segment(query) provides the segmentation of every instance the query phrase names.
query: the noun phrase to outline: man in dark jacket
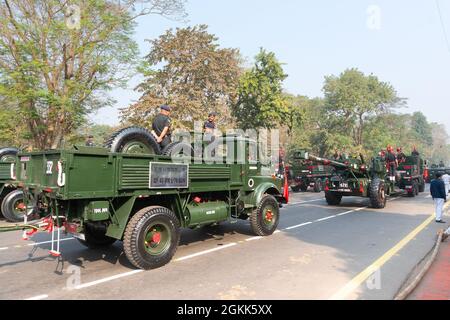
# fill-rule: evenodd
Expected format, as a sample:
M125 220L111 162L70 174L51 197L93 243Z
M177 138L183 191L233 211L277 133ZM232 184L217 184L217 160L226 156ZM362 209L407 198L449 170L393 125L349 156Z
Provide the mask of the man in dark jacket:
M434 179L431 183L430 188L431 196L432 196L435 203L436 211L435 210L436 218L436 222L439 223L446 223L446 222L442 220L443 211L444 203L446 202L445 185L442 179L441 180L442 175L443 174L439 172L437 173L436 174L436 179Z

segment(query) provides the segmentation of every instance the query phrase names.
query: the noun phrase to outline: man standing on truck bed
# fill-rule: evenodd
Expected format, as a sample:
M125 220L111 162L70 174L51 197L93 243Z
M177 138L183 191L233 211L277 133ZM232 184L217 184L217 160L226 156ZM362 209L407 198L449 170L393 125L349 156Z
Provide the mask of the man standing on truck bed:
M388 164L389 172L389 174L391 181L395 181L395 171L398 166L398 161L396 156L393 151L393 147L392 146L388 146L387 149L386 160Z
M171 107L163 104L160 108L160 112L154 119L152 125L152 132L162 149L168 146L171 142L171 121L170 117Z

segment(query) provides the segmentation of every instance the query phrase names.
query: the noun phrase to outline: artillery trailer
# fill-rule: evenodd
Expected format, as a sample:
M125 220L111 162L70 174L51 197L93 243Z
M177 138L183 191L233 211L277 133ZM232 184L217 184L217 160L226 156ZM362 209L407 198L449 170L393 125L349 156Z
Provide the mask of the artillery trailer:
M384 208L387 200L387 195L391 194L394 189L394 185L387 176L385 162L379 157L373 158L371 166L366 165L362 156L359 158L351 158L342 162L333 160L326 159L312 155L305 151L300 151L297 156L307 160L309 159L327 165L334 166L334 170L332 176L325 181L325 196L326 200L329 205L340 205L343 196L353 196L369 198L372 208Z

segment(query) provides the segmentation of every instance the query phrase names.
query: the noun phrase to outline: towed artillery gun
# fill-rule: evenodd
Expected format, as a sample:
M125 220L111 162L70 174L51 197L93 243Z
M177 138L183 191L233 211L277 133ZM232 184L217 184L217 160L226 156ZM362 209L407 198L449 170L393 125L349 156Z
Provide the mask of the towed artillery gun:
M52 255L60 256L59 243L61 229L73 235L84 245L90 248L108 247L118 240L122 241L126 257L136 268L149 269L161 267L169 262L177 251L181 228L197 228L226 221L249 220L253 232L259 236L269 236L276 230L279 220L281 203L287 202L281 193L281 180L272 175L251 152L258 145L254 140L240 136L224 136L215 140L226 145L225 152L227 162L210 164L201 159L191 158L191 146L174 143L162 151L150 133L142 128L132 127L120 131L112 136L106 144L107 148L75 147L70 149L25 153L19 153L15 171L17 179L15 185L23 190L27 207L35 209L43 219L33 223L23 237L28 237L38 230L52 230ZM189 151L174 157L169 156L180 145ZM245 162L240 162L236 150L243 150Z
M371 166L367 166L362 156L359 158L351 158L342 162L340 161L331 160L312 155L305 151L298 151L296 157L308 160L308 159L327 165L334 167L334 171L331 177L327 178L325 184L325 196L326 200L329 205L340 205L343 196L353 196L369 198L371 207L380 209L385 207L387 198L386 197L392 193L394 189L394 184L387 175L385 163L380 157L373 158Z
M329 165L325 165L309 159L307 160L301 158L301 152L294 151L289 162L289 168L290 186L293 192L297 192L301 191L306 192L310 186L315 192L319 192L323 191L326 179L331 177L333 175L334 167Z

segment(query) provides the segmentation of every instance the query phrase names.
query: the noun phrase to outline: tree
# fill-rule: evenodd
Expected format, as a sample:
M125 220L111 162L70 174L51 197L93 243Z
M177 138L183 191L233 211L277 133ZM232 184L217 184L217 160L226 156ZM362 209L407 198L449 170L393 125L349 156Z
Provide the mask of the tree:
M402 99L398 98L395 89L388 83L380 81L376 76L372 75L367 76L357 69L346 69L339 77L333 76L329 76L325 77L325 83L323 89L327 107L327 115L336 117L341 122L342 128L342 132L348 135L352 135L355 145L362 145L363 141L365 121L368 117L385 113L389 111L398 104L402 102Z
M149 126L158 106L162 104L170 104L173 108L174 127L192 127L192 120L205 120L209 111L215 111L219 113L219 124L229 123L231 119L229 106L235 103L238 79L241 73L240 63L241 59L238 49L219 48L218 38L208 32L206 24L192 27L170 30L156 39L150 41L151 49L141 70L146 78L144 82L138 86L137 90L143 93L139 101L122 111L122 120L130 123Z
M113 101L105 93L113 87L124 85L132 72L139 49L132 38L136 18L143 15L156 14L167 16L184 16L183 0L130 0L126 1L114 0L79 0L76 6L69 1L51 0L44 1L34 0L4 0L0 5L0 95L10 100L33 138L34 146L42 149L59 147L64 137L80 127L86 121L86 115L103 106L111 105Z
M238 101L233 107L233 114L240 128L244 129L258 129L262 128L271 129L279 125L283 118L288 112L286 96L283 93L282 85L287 76L284 72L281 64L276 58L274 53L261 49L255 59L255 63L254 67L244 73L239 81L238 92Z

